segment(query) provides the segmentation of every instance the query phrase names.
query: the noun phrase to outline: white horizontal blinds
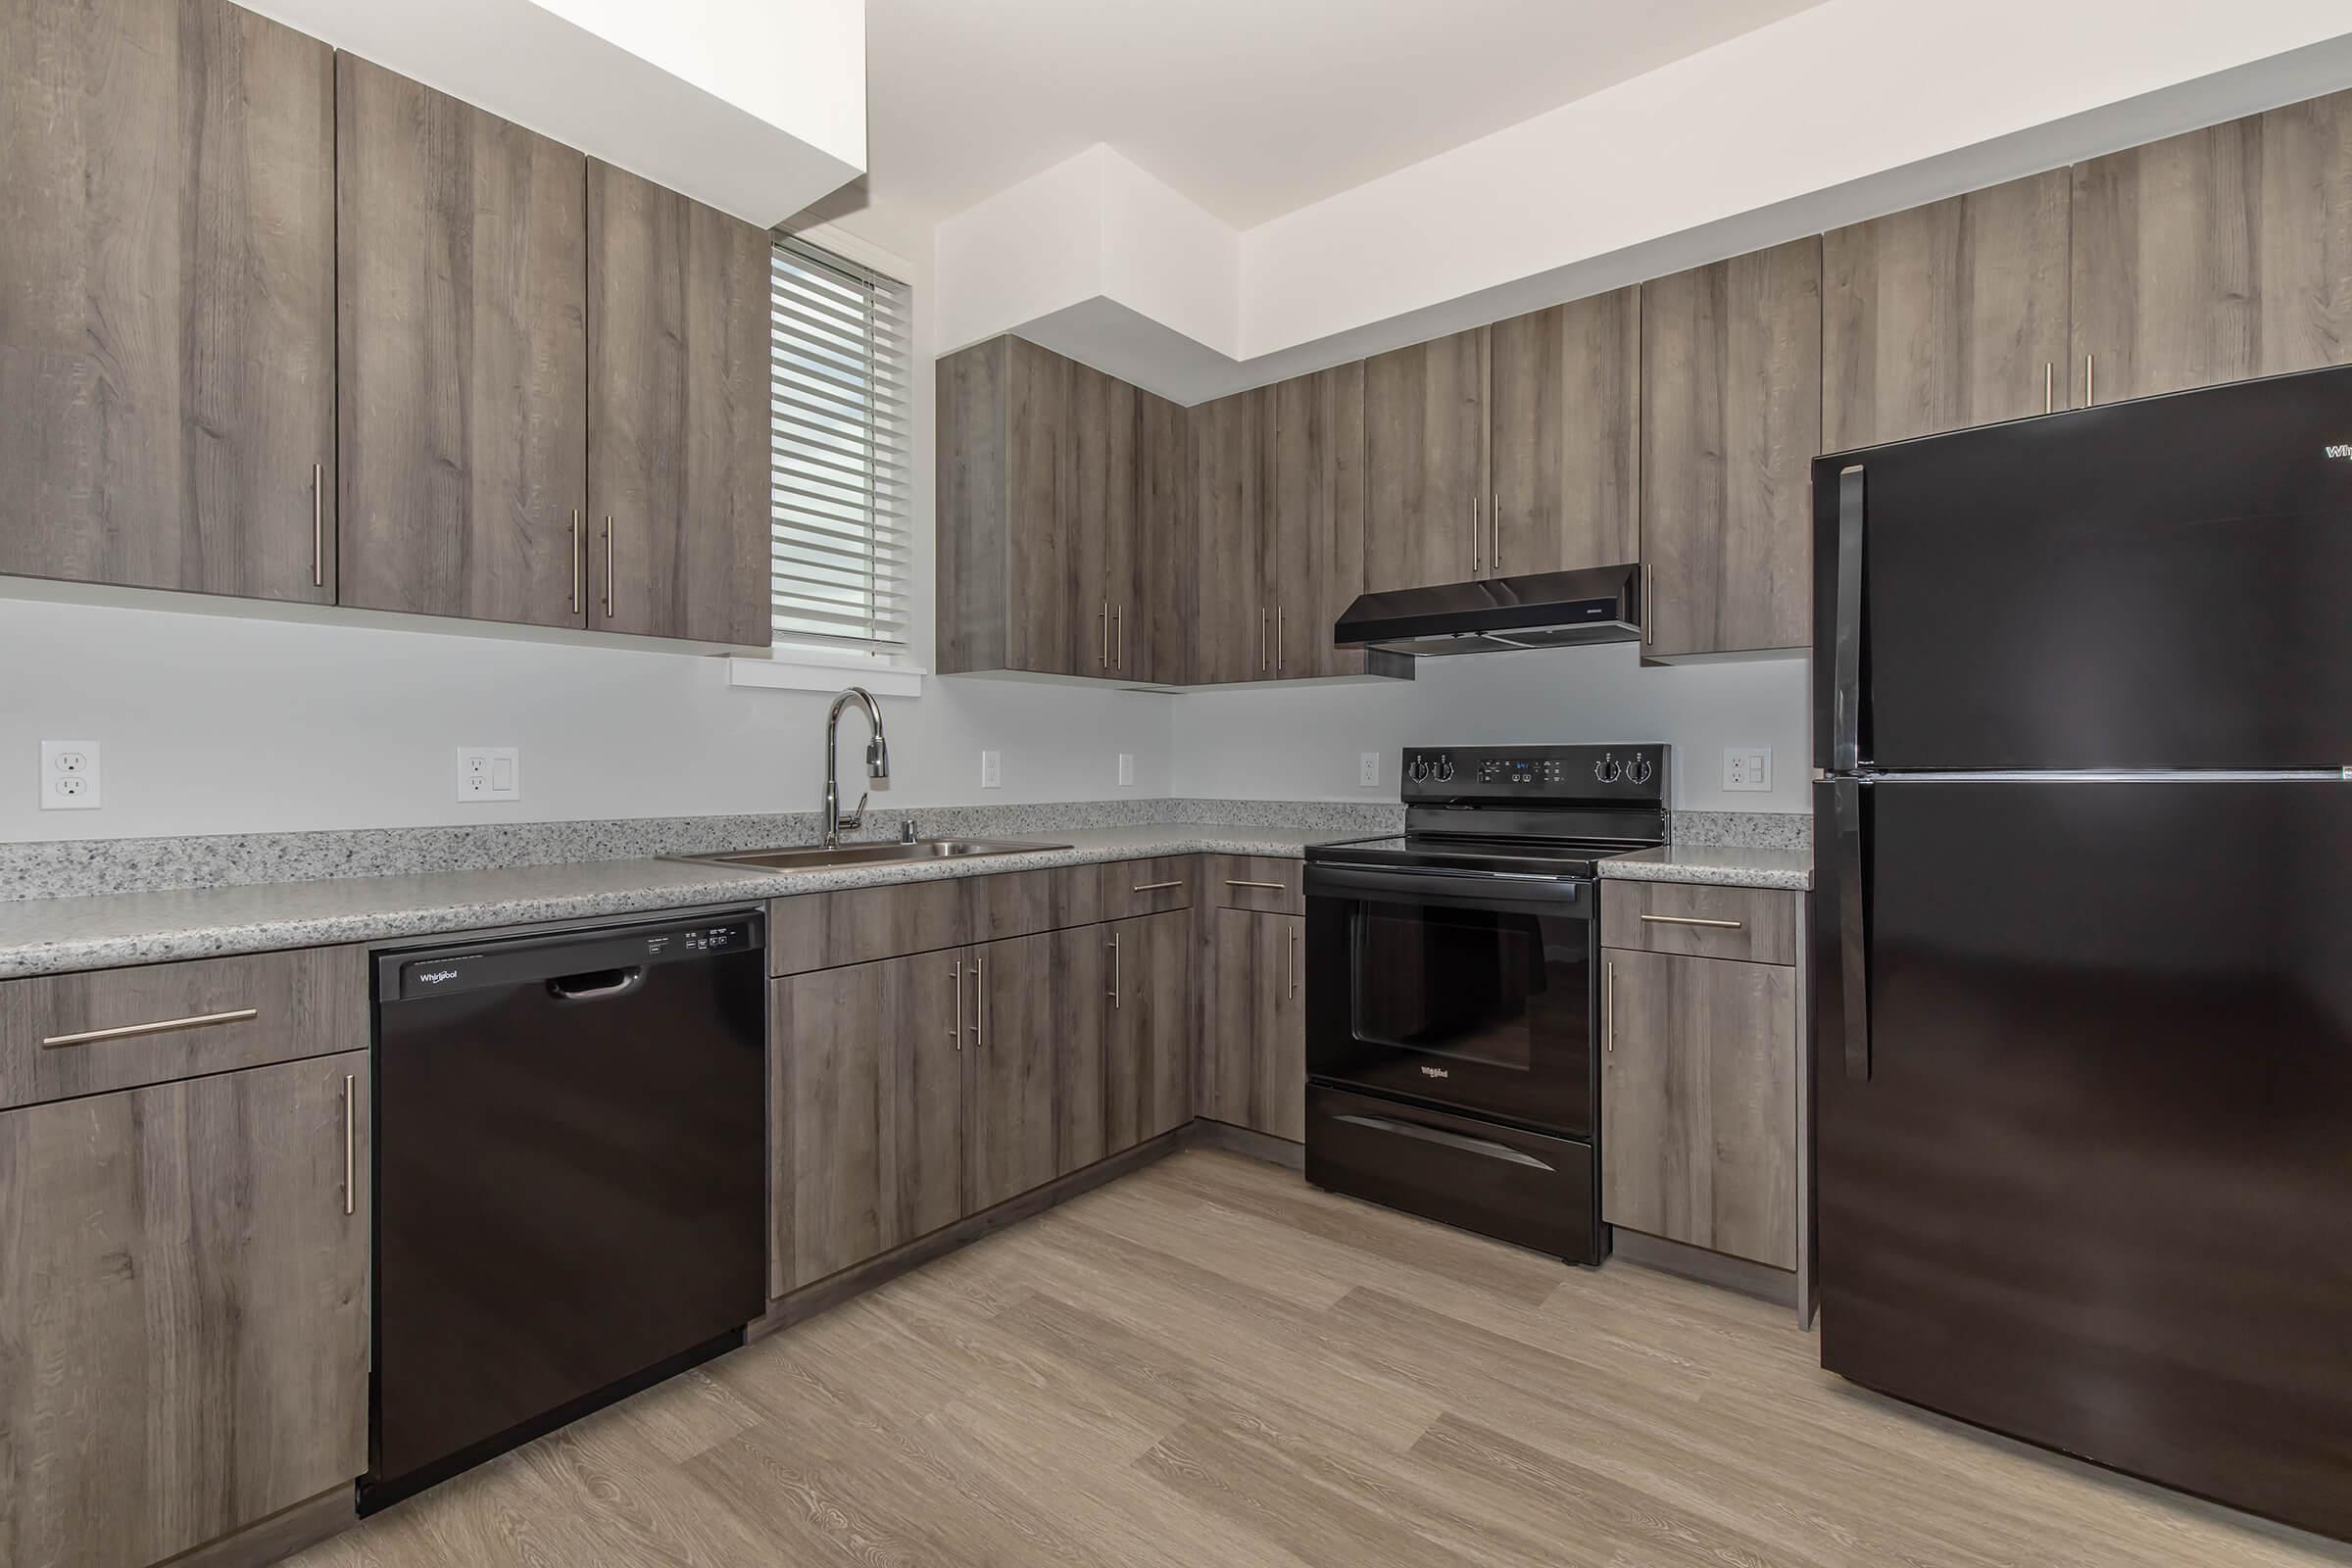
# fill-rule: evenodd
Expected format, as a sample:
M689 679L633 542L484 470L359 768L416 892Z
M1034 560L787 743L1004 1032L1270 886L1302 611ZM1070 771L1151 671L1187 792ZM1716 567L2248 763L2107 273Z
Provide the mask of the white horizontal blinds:
M772 600L775 642L890 653L904 649L907 633L909 469L909 308L906 285L794 238L778 237L772 251Z

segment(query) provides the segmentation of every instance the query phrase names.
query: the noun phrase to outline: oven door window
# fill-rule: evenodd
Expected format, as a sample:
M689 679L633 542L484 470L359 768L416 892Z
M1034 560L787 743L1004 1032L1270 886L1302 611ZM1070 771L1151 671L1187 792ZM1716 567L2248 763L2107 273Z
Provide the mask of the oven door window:
M1368 902L1357 906L1352 958L1351 1032L1358 1043L1518 1073L1537 1069L1545 1033L1557 1034L1564 1009L1581 1018L1584 997L1558 995L1566 978L1582 979L1582 954L1547 956L1544 943L1547 921L1526 912Z

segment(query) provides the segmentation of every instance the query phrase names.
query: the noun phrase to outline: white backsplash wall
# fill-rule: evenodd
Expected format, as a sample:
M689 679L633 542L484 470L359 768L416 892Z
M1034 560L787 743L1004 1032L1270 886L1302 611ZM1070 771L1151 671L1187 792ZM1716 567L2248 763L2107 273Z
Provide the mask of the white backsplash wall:
M1295 688L1246 686L1184 697L1174 703L1170 774L1175 795L1333 800L1396 799L1397 754L1410 745L1663 741L1674 747L1672 806L1685 810L1809 811L1809 662L1803 657L1642 668L1633 644L1425 659L1412 682ZM1723 751L1735 746L1772 749L1772 789L1762 792L1725 792ZM1360 753L1381 753L1381 783L1373 788L1356 784Z

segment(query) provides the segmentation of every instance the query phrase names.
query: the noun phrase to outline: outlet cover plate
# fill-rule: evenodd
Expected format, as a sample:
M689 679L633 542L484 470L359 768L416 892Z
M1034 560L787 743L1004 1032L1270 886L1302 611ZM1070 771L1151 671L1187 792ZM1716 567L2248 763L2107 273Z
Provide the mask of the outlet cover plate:
M1725 791L1751 791L1762 792L1771 790L1772 755L1770 748L1729 748L1725 754L1724 786Z
M1359 755L1359 764L1358 785L1367 787L1376 786L1380 784L1380 754L1376 752L1364 752Z
M100 746L95 741L43 741L40 748L39 807L43 809L95 809L102 806Z
M470 803L520 800L518 750L512 747L481 747L462 746L457 749L456 797L460 802Z
M995 750L984 750L981 754L981 788L997 788L1002 786L1002 752Z
M1117 758L1116 777L1118 785L1124 787L1133 787L1136 779L1136 755L1131 753L1118 753Z

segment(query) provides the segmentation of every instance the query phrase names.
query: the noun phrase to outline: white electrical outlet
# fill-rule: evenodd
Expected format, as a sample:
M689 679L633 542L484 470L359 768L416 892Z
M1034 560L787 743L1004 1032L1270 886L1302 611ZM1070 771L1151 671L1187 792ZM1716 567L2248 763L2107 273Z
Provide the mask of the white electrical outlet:
M1380 782L1380 754L1376 752L1364 752L1359 755L1359 769L1358 780L1359 786L1377 786Z
M1136 766L1136 754L1120 753L1117 757L1116 776L1118 785L1131 787L1135 784Z
M1741 748L1726 750L1723 786L1726 791L1767 791L1771 790L1772 753L1768 748Z
M43 809L93 809L101 807L100 747L93 741L43 741L40 750L41 762L39 807Z
M508 747L460 747L457 751L456 796L462 802L514 801L520 799L518 749Z
M981 754L981 788L997 788L1002 786L1002 752L994 750L984 750Z

